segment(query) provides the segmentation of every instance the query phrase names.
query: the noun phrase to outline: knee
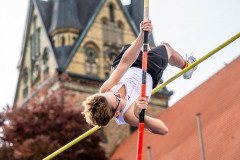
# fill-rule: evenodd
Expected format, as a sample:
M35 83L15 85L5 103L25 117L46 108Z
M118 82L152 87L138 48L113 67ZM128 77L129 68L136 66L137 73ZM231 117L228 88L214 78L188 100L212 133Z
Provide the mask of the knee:
M165 42L162 42L162 46L163 45L166 47L170 47L169 43Z
M172 49L169 43L165 42L163 42L162 45L165 46L168 56L168 60L169 59L171 58L173 53L172 50Z

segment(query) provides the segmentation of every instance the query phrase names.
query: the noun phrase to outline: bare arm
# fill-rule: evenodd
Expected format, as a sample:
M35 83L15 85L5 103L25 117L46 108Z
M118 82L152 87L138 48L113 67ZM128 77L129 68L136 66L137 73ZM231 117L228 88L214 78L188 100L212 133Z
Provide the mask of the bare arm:
M111 89L114 85L118 83L122 77L134 62L137 58L141 49L143 44L143 40L142 33L140 33L136 40L132 43L132 44L126 51L123 55L121 60L118 66L117 67L110 76L108 80L104 82L104 83L100 89L101 94L102 93L106 92L106 91Z
M167 134L168 130L168 129L162 121L158 119L147 116L143 117L145 118L145 122L144 122L146 126L147 129L151 132L157 134L163 135Z
M136 126L138 126L139 122L139 113L140 113L142 109L147 109L147 102L143 97L142 99L141 97L136 100L125 114L124 117L125 121L131 125ZM144 116L145 120L144 124L145 128L149 130L151 132L157 134L163 135L167 134L168 130L168 129L162 121L158 119L147 116Z
M152 32L152 28L151 21L144 21L146 22L141 22L140 28L140 32L137 38L132 44L126 51L123 55L119 64L117 67L106 82L104 83L100 89L100 92L103 93L112 88L113 86L119 82L122 77L130 67L136 60L142 48L143 44L143 31L149 31L150 33Z

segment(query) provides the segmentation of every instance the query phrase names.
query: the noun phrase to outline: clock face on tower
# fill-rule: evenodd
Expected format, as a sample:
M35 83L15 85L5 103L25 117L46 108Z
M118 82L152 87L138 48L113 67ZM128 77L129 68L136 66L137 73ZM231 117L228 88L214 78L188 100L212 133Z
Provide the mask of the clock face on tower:
M118 55L114 52L110 52L106 54L105 57L105 58L108 63L108 64L112 64L112 63L117 56Z
M97 58L97 55L95 51L93 50L95 49L89 48L86 50L86 53L88 60L93 61Z

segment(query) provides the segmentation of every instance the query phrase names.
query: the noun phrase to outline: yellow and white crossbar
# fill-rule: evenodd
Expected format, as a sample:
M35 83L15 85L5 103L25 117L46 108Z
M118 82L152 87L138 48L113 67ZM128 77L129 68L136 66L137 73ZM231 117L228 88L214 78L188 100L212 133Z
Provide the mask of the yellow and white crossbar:
M151 93L152 95L164 87L168 84L175 80L177 78L184 74L186 72L194 67L207 59L211 56L231 43L240 37L240 33L237 34L222 44L207 54L181 71L165 82L158 86L154 89L153 89ZM62 152L69 148L73 145L77 143L83 139L90 135L102 127L96 126L75 139L61 148L56 151L50 155L43 159L44 160L49 160L56 156Z

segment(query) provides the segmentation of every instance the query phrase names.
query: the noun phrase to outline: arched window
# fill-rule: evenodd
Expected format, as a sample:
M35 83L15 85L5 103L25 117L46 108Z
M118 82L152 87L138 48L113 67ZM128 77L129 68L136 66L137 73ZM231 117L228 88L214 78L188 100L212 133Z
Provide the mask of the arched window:
M110 38L112 44L115 44L116 42L115 29L115 25L112 21L110 24L110 36L111 40Z
M29 91L28 86L25 86L23 90L23 97L26 98L28 94L28 89Z
M55 46L55 41L56 40L52 39L52 44L54 48Z
M109 72L105 72L105 77L106 79L109 78L110 75Z
M94 47L91 45L89 45L85 50L86 59L85 64L85 66L86 74L92 76L97 76L98 74L98 56L96 48L92 48Z
M106 45L108 42L108 22L107 18L103 18L102 21L102 26L103 40Z
M65 37L63 35L61 38L62 46L65 46Z
M31 64L31 68L32 66L31 71L31 86L33 87L40 79L40 73L41 71L40 62L41 61L37 60L35 62Z
M109 10L110 18L110 22L114 22L114 5L113 4L109 4Z
M34 28L34 33L36 33L37 27L37 18L36 14L33 18L33 23L34 27L33 30Z
M92 76L98 76L99 70L100 70L99 65L99 54L100 50L99 48L94 42L90 41L88 42L84 45L85 59L85 70L87 75Z
M110 39L112 44L115 44L116 42L115 31L114 16L114 10L115 6L111 3L109 5L109 12L110 16L109 14L110 18Z
M29 73L28 67L25 67L23 71L23 80L24 84L27 84L28 83Z
M37 29L37 16L34 16L33 21L33 33L30 38L31 48L32 61L33 60L37 59L35 58L38 57L40 56L40 32L41 30L39 26Z
M30 46L31 60L32 62L36 60L35 55L35 38L34 34L30 36Z
M40 79L40 73L41 69L40 64L40 31L41 31L40 27L37 27L37 16L36 14L33 18L33 25L32 23L33 28L33 32L31 36L30 37L30 44L31 62L31 87L33 87Z
M23 97L26 98L28 94L28 83L29 75L29 71L28 67L24 67L23 73L23 77L22 75L24 85L23 92Z
M39 57L40 55L40 31L41 31L40 27L39 27L36 32L36 57Z
M109 50L111 51L107 51L107 53L105 55L105 60L110 66L112 64L114 60L117 56L117 52L116 54L115 50Z
M46 79L49 75L49 63L48 65L49 57L49 49L47 48L44 49L43 57L42 58L44 67L43 71L44 79Z
M122 22L120 21L119 20L117 28L118 32L117 30L118 37L118 41L119 45L123 45L123 29L124 27Z
M117 48L112 47L114 48L110 48L105 51L104 54L105 65L104 66L105 77L106 79L110 76L111 70L112 72L111 66L114 60L117 56L117 53L120 53L115 49Z
M43 59L43 63L44 65L48 65L49 55L49 49L47 48L45 48L44 51L42 59Z

